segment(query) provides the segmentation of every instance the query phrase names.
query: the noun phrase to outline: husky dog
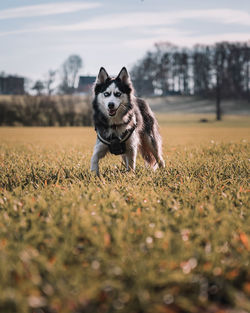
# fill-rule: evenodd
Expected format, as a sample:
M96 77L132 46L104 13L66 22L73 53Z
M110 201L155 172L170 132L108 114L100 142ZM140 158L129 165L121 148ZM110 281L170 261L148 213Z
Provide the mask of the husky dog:
M122 155L127 170L135 170L137 153L138 149L146 163L154 169L158 167L164 167L165 163L162 157L162 144L161 137L158 130L158 125L153 113L147 103L143 100L135 97L133 93L133 87L128 72L124 66L116 78L111 78L102 66L94 85L94 92L95 96L93 101L94 121L95 129L97 133L97 140L91 161L91 171L95 172L99 176L99 160L105 156L108 151L117 155Z

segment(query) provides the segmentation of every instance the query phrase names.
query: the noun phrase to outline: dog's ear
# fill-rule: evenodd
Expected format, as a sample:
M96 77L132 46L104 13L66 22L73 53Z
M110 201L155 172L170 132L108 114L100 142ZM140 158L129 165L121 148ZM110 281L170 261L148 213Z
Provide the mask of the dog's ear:
M99 73L97 77L97 79L96 83L104 83L107 79L111 79L110 78L106 70L104 69L106 68L101 67Z
M127 69L124 67L123 67L118 75L116 79L118 79L122 81L122 82L126 84L130 84L130 79Z

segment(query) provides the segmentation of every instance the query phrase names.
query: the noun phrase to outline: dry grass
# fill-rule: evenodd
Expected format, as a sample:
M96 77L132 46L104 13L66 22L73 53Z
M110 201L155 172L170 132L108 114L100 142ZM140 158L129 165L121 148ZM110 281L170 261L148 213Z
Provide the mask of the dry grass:
M88 128L0 128L1 155L0 168L0 312L10 313L74 313L85 312L176 313L227 312L227 308L250 312L250 282L249 261L250 241L249 188L249 130L236 119L218 123L166 123L166 118L160 117L162 124L161 128L164 144L164 156L167 162L166 169L154 172L144 168L141 158L135 173L126 174L118 157L109 156L101 162L102 180L97 179L90 174L89 165L95 138L95 130Z

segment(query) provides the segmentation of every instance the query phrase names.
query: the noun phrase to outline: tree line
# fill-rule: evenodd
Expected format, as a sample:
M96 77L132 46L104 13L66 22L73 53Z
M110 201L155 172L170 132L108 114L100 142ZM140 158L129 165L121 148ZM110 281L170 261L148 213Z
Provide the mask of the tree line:
M220 103L222 98L241 98L250 100L250 42L246 42L242 43L238 42L233 43L225 42L221 42L213 45L196 45L189 49L176 46L169 43L156 43L154 51L148 51L144 57L136 63L132 69L131 74L134 85L138 95L151 95L157 93L163 95L171 95L176 94L215 98L216 102L217 119L220 119L221 114L220 109Z

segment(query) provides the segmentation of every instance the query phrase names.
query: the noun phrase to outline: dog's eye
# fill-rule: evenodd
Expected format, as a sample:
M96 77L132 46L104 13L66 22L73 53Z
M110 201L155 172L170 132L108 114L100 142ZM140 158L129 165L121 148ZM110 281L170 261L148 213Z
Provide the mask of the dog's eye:
M114 95L116 97L120 97L121 95L121 93L119 92L115 92Z
M109 92L105 92L104 95L106 97L108 97L112 94Z

